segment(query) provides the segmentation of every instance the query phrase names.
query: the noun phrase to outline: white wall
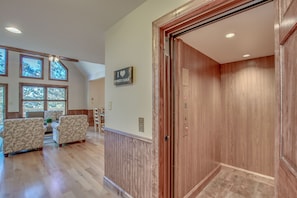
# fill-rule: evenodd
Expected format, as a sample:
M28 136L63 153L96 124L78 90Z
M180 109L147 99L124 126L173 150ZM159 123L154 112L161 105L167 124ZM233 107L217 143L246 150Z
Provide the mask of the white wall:
M68 69L68 78L69 78L68 82L48 80L49 63L47 58L44 58L44 80L40 80L25 78L20 78L20 53L11 51L8 51L8 77L0 77L0 83L8 83L8 112L19 112L19 83L30 83L43 84L64 85L68 85L68 92L69 96L68 97L69 103L68 110L81 109L87 109L87 81L86 79L71 62L62 61Z
M109 29L106 33L106 50L105 63L106 67L105 90L105 102L106 114L105 125L106 127L130 133L149 138L152 137L152 54L152 22L169 12L187 2L184 0L147 0L147 1ZM135 79L133 85L117 87L113 85L113 71L122 68L133 65L135 70L134 75ZM145 126L144 133L138 132L138 117L143 117ZM112 110L108 109L110 102L112 103Z
M89 81L89 101L88 105L89 109L95 108L96 107L100 108L105 106L105 102L104 104L105 98L105 78L99 78L101 79L93 80Z

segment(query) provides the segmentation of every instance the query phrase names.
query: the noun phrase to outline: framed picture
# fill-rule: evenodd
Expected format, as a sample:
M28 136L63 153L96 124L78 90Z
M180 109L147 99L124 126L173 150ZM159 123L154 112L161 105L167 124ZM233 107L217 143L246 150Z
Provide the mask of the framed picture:
M133 67L131 66L132 67L128 67L114 71L114 83L116 86L121 85L125 85L134 83L133 82Z

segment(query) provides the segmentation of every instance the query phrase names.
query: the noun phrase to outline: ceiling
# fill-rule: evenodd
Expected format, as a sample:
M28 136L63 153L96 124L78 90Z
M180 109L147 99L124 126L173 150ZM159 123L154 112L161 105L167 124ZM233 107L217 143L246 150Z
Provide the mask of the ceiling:
M273 2L271 2L255 8L241 13L217 22L190 32L180 36L183 41L194 48L221 64L254 58L266 56L274 54L274 25ZM229 39L225 38L225 35L231 32L235 33L235 37ZM245 54L250 54L250 57L245 58L241 57Z
M0 45L18 48L77 59L81 62L75 63L86 76L100 72L104 68L105 46L105 31L119 20L144 2L146 0L53 0L47 1L37 0L2 0L0 8ZM10 33L4 29L7 26L14 26L20 29L23 33L18 35Z
M106 30L114 24L124 16L143 3L145 0L76 0L53 0L49 1L29 0L24 1L14 0L1 1L0 12L0 45L18 48L61 56L80 60L75 65L90 81L105 76L105 39L104 35ZM246 53L250 53L252 58L274 54L273 15L273 2L212 24L180 36L184 41L203 53L220 63L224 63L242 60L242 55ZM18 35L10 33L3 29L7 26L17 26L23 33ZM229 32L237 33L235 37L231 39L226 39L224 35Z

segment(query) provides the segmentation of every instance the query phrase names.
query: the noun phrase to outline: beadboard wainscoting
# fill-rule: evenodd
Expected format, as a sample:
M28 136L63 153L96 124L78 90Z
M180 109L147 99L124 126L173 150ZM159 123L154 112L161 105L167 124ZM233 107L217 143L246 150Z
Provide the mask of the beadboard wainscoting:
M116 191L117 194L123 197L146 198L152 197L152 140L141 137L131 134L115 130L109 128L105 128L104 134L105 144L105 172L104 181L105 185L111 189Z

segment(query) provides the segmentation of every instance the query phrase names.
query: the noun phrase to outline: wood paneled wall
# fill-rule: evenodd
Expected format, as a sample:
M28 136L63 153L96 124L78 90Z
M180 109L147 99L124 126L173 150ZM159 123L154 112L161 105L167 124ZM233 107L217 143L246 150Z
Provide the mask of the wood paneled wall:
M67 116L68 115L82 115L80 114L86 115L88 116L88 120L89 126L94 126L93 111L94 110L79 109L77 110L68 110Z
M220 69L219 64L186 44L181 40L177 40L177 57L175 77L175 102L175 116L175 135L174 139L175 143L175 197L181 197L188 196L190 191L194 192L199 189L198 184L206 177L215 170L220 162L220 142L219 138L221 105L220 104Z
M105 144L105 182L108 181L110 185L114 184L119 187L118 190L118 194L123 195L128 194L135 198L152 198L152 141L139 137L122 132L113 130L111 129L105 128L104 134ZM126 192L119 192L123 190Z
M297 0L279 0L275 2L276 8L275 27L280 27L275 29L276 39L275 45L276 47L276 65L277 109L276 146L276 151L277 155L276 160L276 172L277 176L276 187L276 194L278 197L297 198L297 119L297 71L297 63L296 59L297 47Z
M221 65L221 82L222 104L222 128L220 138L222 142L221 157L222 162L230 165L270 176L274 176L274 140L275 118L275 87L274 64L274 56L269 56L250 60L231 63Z
M7 112L7 119L21 118L22 117L22 113L18 112Z

